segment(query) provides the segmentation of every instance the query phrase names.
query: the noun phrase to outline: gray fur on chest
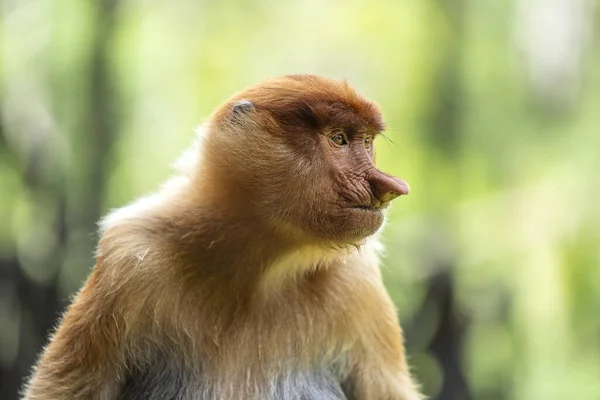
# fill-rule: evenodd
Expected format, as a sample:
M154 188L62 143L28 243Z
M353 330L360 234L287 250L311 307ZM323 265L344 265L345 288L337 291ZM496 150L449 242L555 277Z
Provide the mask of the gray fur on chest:
M225 387L219 387L206 379L200 374L191 374L176 364L159 360L144 368L132 369L122 388L119 400L233 400L226 390L237 389L235 393L245 392L246 388L236 385L245 385L245 382L231 382ZM254 387L253 395L249 395L246 399L283 400L346 400L339 381L334 374L326 369L319 369L314 371L304 372L291 372L261 384L259 388Z

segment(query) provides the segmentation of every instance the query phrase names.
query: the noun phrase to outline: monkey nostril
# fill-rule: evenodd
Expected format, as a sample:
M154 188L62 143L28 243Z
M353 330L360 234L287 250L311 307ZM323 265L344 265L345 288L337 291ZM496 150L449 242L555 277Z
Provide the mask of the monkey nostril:
M385 203L387 203L400 196L402 194L392 191L388 191L379 196L379 198L380 202Z

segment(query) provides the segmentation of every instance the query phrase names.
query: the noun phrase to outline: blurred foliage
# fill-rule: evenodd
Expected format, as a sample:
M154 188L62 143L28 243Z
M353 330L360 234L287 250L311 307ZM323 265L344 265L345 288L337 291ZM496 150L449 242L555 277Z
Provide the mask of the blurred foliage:
M274 1L149 1L2 0L0 12L0 398L12 400L54 321L93 266L96 222L101 215L153 189L170 174L169 165L193 138L192 130L229 94L264 78L286 73L317 73L349 80L361 92L380 103L389 126L388 141L379 139L377 154L379 166L408 180L412 191L394 205L383 235L388 250L383 272L405 328L411 364L427 395L440 399L600 399L600 208L595 197L600 195L600 50L599 8L594 0L490 0Z

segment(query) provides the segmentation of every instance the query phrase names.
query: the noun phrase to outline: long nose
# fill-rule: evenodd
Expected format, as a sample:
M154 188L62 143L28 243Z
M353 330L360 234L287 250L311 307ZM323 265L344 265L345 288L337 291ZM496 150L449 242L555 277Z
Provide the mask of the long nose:
M368 179L373 194L380 202L388 202L402 195L409 195L409 186L404 180L387 174L381 171L375 169Z

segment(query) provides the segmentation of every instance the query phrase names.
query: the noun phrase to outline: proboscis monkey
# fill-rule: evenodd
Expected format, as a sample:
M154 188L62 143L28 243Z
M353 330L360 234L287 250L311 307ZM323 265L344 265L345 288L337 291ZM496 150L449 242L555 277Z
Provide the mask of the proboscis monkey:
M346 83L311 75L291 75L268 80L232 96L210 116L197 142L179 165L179 173L157 192L112 213L103 220L95 268L71 304L43 352L23 393L26 400L128 399L142 400L306 400L311 399L414 400L422 399L411 378L405 358L402 334L394 307L384 287L379 269L377 232L384 222L384 210L393 199L410 192L406 183L375 168L373 159L374 141L384 127L379 110Z

